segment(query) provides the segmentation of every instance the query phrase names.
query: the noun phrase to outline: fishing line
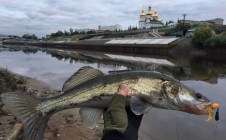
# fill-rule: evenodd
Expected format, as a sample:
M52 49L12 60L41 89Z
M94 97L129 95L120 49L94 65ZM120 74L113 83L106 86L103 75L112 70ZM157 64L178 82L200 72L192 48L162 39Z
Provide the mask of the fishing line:
M176 124L177 137L177 140L179 140L179 134L178 129Z
M216 136L218 128L218 120L215 128L214 136L214 140L216 139Z
M176 127L175 125L176 129L176 132L177 140L179 140L179 134L177 124L177 118L175 121L176 123Z
M218 128L219 114L219 108L218 108L215 115L215 119L217 122L214 134L214 140L216 139L216 136Z

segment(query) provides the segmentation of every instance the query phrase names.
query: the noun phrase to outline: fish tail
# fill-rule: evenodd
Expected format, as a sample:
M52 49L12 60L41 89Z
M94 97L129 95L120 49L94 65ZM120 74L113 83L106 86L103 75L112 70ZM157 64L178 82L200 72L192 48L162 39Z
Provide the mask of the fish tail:
M14 115L22 122L25 136L25 139L30 140L42 140L44 136L44 134L48 119L49 119L49 115L46 115L40 111L35 108L42 102L39 99L35 97L25 93L15 92L8 92L6 93L1 94L1 99L2 97L3 102L13 115Z

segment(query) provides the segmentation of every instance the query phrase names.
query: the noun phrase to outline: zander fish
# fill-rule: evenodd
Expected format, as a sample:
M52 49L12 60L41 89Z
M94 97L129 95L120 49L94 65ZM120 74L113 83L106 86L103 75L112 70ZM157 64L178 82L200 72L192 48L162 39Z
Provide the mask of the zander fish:
M103 110L107 108L111 100L112 95L116 93L120 84L124 84L128 85L129 89L127 104L136 115L145 114L151 106L158 108L182 111L194 114L208 114L208 111L204 108L212 103L207 98L182 84L178 81L166 75L157 72L143 71L131 71L105 75L99 70L89 67L83 67L75 73L64 83L62 91L65 93L53 97L44 99L40 99L26 93L14 92L3 93L1 96L4 103L9 110L22 122L25 136L26 139L31 140L42 140L49 117L55 113L62 110L76 107L80 108L80 115L84 122L86 122L91 128L95 127L103 112Z

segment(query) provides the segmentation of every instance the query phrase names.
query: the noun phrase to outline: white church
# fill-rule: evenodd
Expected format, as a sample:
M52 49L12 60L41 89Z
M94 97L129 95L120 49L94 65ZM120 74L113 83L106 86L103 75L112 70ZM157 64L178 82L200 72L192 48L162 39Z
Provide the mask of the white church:
M139 24L139 28L142 29L152 28L159 27L163 27L164 25L161 20L159 20L157 11L156 10L153 14L151 10L151 5L150 7L149 5L147 13L145 15L145 11L142 9L140 16Z

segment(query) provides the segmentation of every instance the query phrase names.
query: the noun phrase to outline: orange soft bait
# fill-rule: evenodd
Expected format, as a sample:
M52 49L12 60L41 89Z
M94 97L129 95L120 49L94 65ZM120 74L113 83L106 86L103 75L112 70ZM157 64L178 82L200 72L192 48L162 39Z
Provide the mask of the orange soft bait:
M212 105L209 105L204 108L207 110L208 114L208 119L207 117L206 121L209 122L212 120L213 116L213 110Z
M211 105L213 109L218 109L219 108L219 104L215 103L214 103Z
M215 103L208 105L204 108L206 109L208 113L208 117L206 121L209 122L212 120L214 113L213 114L214 109L218 109L219 108L219 104Z

